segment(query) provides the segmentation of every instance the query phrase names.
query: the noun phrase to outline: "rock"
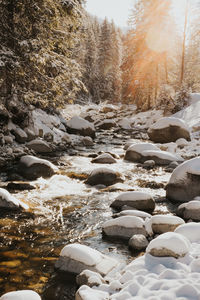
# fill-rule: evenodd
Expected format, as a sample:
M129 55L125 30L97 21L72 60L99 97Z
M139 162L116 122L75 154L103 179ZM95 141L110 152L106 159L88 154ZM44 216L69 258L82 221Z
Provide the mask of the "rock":
M144 222L141 218L133 216L125 216L114 219L112 219L104 223L102 228L103 232L106 236L123 239L130 239L133 235L138 234L142 234L146 236L147 234L146 230L145 229Z
M116 126L116 122L114 120L108 119L106 120L104 120L97 124L97 128L99 129L108 130Z
M176 228L175 233L176 233L180 234L184 236L192 243L198 243L199 245L200 239L200 223L189 222L191 223L186 223Z
M143 166L146 168L153 168L156 164L154 160L148 160L144 162Z
M106 168L100 168L93 170L86 181L85 182L85 183L93 186L94 185L103 184L101 185L109 186L114 184L118 182L122 182L121 174L110 169Z
M113 106L112 104L109 104L101 108L100 112L106 114L110 112L115 112L119 109L118 108L117 106Z
M44 134L44 140L48 142L53 142L54 140L54 138L53 133L49 132L48 132Z
M114 259L102 254L102 253L87 246L79 244L71 244L64 247L61 251L60 256L58 260L55 265L55 267L57 270L73 274L80 274L82 271L87 270L93 271L101 274L102 275L107 275L113 268L117 267L119 263Z
M124 159L129 161L136 162L141 162L142 157L141 153L144 151L149 150L161 150L158 147L153 144L149 143L141 143L139 144L133 144L129 146L125 154L125 155ZM144 161L147 160L146 158Z
M90 162L94 163L109 164L117 163L116 162L116 161L113 157L113 156L108 153L103 153L105 154L102 154L97 157Z
M196 197L200 195L200 158L198 157L192 159L185 162L177 167L173 172L169 181L169 182L166 187L166 196L169 200L177 202L188 202Z
M98 273L88 270L84 270L84 271L80 273L80 274L76 276L76 281L77 285L82 286L82 285L86 285L90 287L97 286L101 285L101 284L105 283L105 282L102 276Z
M178 168L179 163L178 165L178 162L174 161L175 162L171 162L168 167L168 168L175 169L177 166Z
M1 125L6 125L8 123L9 119L10 116L8 111L7 110L3 105L4 104L0 104L0 125L3 126Z
M55 166L50 162L46 160L37 158L37 157L32 156L29 155L21 157L19 166L18 167L18 172L24 177L31 180L34 180L40 177L42 177L46 178L50 177L54 174L55 174L57 170L58 170L56 166Z
M77 292L75 298L75 300L108 300L110 298L108 293L103 291L97 290L95 290L89 287L84 285L85 286L81 286Z
M129 247L134 250L140 251L141 250L146 249L146 246L147 248L149 242L148 242L147 238L143 235L139 234L132 236L129 241Z
M166 118L162 118L159 120L149 128L148 133L150 140L153 141L157 143L165 143L174 142L178 139L183 138L189 141L191 140L190 136L190 132L189 129L184 121L180 119L172 117L164 117Z
M85 146L93 146L94 144L94 143L91 137L87 136L85 137L83 137L82 141Z
M142 218L142 219L151 218L151 215L145 212L137 210L131 209L133 210L124 210L112 216L114 217L129 216L136 216Z
M71 144L71 139L69 134L65 133L64 133L61 140L63 140L61 141L67 144Z
M36 187L27 182L9 182L6 187L7 190L8 188L9 192L11 189L11 191L13 190L17 191L32 190L36 188Z
M27 141L28 137L24 130L23 130L19 127L17 127L13 129L12 128L11 132L15 137L16 141L19 143L25 143Z
M26 133L28 138L27 139L28 142L34 140L36 138L36 134L32 131L34 130L31 130L31 129L27 127L27 128L24 129L24 130Z
M153 215L151 219L152 223L152 227L153 231L155 234L159 234L167 232L172 232L180 225L181 225L185 223L184 220L180 218L175 216L165 215L155 215L154 217Z
M159 236L150 242L146 250L146 254L147 252L153 256L160 257L170 257L179 258L184 256L189 253L190 246L190 242L187 238L180 234L172 232L168 232Z
M155 202L151 195L150 195L146 193L133 191L134 192L126 192L119 195L114 201L111 205L111 207L119 209L126 205L133 208L143 211L152 212L155 208Z
M136 144L135 140L134 140L127 142L124 146L124 150L126 150L131 146L136 145Z
M4 136L4 140L6 144L12 144L13 142L13 138L10 136Z
M41 298L36 292L29 290L20 290L22 291L17 291L9 292L5 294L0 297L0 300L41 300Z
M78 134L84 136L89 136L93 138L95 137L95 129L93 124L82 118L77 116L73 116L67 123L67 132L71 134Z
M15 209L13 210L20 209L27 209L30 207L24 203L16 198L12 195L6 190L2 188L0 188L0 207L6 209Z
M26 144L26 145L29 149L33 150L37 153L51 153L52 151L52 149L49 144L45 141L38 139L34 139L36 140L33 140Z
M191 201L187 202L189 203L184 203L179 206L177 211L177 215L181 216L184 219L188 220L192 219L191 220L199 222L200 220L200 201L198 200L195 200Z

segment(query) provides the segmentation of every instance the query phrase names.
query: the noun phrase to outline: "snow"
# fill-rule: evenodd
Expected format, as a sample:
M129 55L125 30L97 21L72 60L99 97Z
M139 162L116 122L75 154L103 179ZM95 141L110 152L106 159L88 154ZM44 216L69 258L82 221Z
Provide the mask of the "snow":
M145 212L136 210L132 209L134 210L126 210L122 211L117 215L120 216L136 216L142 218L151 218L151 215Z
M185 223L184 220L179 217L167 215L154 215L156 216L152 216L152 224L166 224L175 225L180 224L180 225Z
M190 240L190 242L194 243L195 242L200 242L200 223L190 222L192 223L189 223L183 224L176 228L175 231L177 233L181 234Z
M148 150L155 151L160 151L158 147L156 145L149 143L142 143L138 144L132 145L126 150L129 151L134 151L140 153Z
M84 263L85 265L92 266L97 265L102 259L103 255L99 252L91 248L84 245L78 244L72 244L65 246L62 250L61 249L60 256L65 256L77 261Z
M7 293L0 297L0 300L28 300L26 299L31 300L41 300L40 296L35 292L30 290L24 290L20 291L15 291Z
M187 178L187 174L200 175L200 158L198 157L191 159L187 161L186 161L176 168L173 172L170 179L169 184L173 184L181 182L184 182Z
M153 156L157 157L161 159L165 159L171 161L178 161L182 162L183 160L183 158L182 158L178 155L173 154L166 151L156 150L145 150L144 152L143 150L141 154L144 156Z
M167 232L167 233L162 234L153 240L151 241L146 250L146 253L150 253L153 249L161 250L164 248L165 248L179 255L180 256L184 255L189 252L190 245L190 241L185 237L182 235L178 233L171 232Z
M53 169L55 172L56 170L57 172L58 168L50 162L44 159L41 159L30 155L26 155L26 156L21 157L20 162L24 164L28 167L30 167L34 164L41 164L46 165Z
M7 208L18 208L22 207L24 209L29 209L29 206L23 202L17 199L13 196L6 190L2 188L0 188L0 207Z
M67 126L71 127L70 128L78 129L82 129L93 128L91 129L95 130L94 125L86 120L78 116L76 116L72 117L67 123Z
M119 195L115 200L126 201L138 201L147 200L152 198L150 194L142 192L132 191L134 192L126 192Z
M99 291L98 291L91 289L87 286L83 285L78 291L78 292L80 296L79 300L90 300L88 299L95 300L108 300L109 298L109 294L107 292Z
M139 113L134 116L134 117L130 119L132 127L136 127L142 129L147 129L155 122L164 115L162 110L149 110L151 111L143 112Z
M154 129L153 130L166 128L170 126L176 126L188 131L189 131L189 129L185 122L181 119L173 117L166 117L159 119L156 123L151 126L150 129Z
M132 227L139 228L143 228L144 226L144 222L141 218L134 216L124 216L114 219L112 219L107 221L103 224L103 228L106 228L112 226L122 226L128 228Z
M185 204L184 203L184 207L187 209L195 210L200 209L200 201L198 200L193 200L189 202Z

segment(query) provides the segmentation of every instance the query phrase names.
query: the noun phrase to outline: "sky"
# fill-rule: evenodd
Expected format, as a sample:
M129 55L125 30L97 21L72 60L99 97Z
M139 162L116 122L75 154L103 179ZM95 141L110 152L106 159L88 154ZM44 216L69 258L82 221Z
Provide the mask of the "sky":
M110 20L114 20L115 24L121 27L126 27L127 25L128 18L130 13L130 10L133 6L134 0L86 0L86 10L93 15L95 15L102 19L106 17Z

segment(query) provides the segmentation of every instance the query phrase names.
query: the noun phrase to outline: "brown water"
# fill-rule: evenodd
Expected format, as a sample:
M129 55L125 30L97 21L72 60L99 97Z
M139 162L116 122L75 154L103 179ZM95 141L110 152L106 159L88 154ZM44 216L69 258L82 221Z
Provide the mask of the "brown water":
M31 184L37 186L35 190L15 193L16 197L29 203L32 208L32 212L26 213L10 213L2 212L0 218L0 295L9 291L23 289L32 289L41 294L44 300L57 300L74 299L76 284L68 278L59 278L54 271L54 264L59 255L61 249L68 243L79 242L92 247L104 253L126 261L133 259L139 253L130 253L126 243L113 242L102 239L101 231L102 223L112 217L112 212L109 206L113 200L121 191L134 190L141 190L149 192L157 198L163 197L165 193L162 187L167 181L170 175L161 168L157 168L151 171L147 171L131 163L127 163L118 158L118 163L109 167L122 173L125 180L124 184L118 184L111 188L101 190L86 186L80 178L84 178L93 169L102 166L92 164L87 156L91 152L95 152L99 150L108 151L121 155L124 151L121 145L116 145L124 142L119 135L110 145L110 136L103 138L104 143L98 144L91 151L83 148L77 149L79 155L73 156L66 154L59 158L61 173L47 180L39 179ZM157 206L157 212L167 213L169 208L162 199ZM124 136L124 140L129 138Z

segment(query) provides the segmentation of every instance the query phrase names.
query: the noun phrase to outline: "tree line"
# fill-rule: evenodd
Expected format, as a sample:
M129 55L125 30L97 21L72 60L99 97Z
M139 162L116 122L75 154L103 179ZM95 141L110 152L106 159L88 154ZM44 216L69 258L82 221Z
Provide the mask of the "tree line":
M188 95L188 91L199 92L200 86L200 38L198 24L200 5L198 1L185 1L183 27L179 25L173 15L173 2L169 0L136 0L130 13L129 29L125 34L114 23L107 20L100 20L87 14L84 8L85 0L17 0L0 0L0 104L8 108L12 100L48 109L61 107L70 102L78 101L82 103L108 101L112 103L135 103L139 109L146 109L163 106L172 109L180 109Z

